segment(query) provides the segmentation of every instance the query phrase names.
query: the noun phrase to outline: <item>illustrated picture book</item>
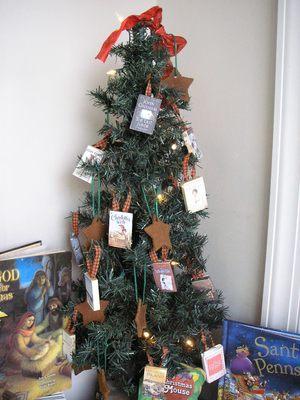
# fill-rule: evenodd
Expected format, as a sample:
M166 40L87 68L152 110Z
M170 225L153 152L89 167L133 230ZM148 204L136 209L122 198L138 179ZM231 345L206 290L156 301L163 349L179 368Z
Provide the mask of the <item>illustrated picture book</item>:
M300 335L277 330L250 325L238 322L225 320L223 326L223 343L225 355L226 373L219 381L219 393L218 400L242 399L289 400L300 399Z
M61 307L70 300L71 288L71 252L58 252L31 256L27 256L0 261L0 310L8 316L0 318L0 398L4 400L31 400L66 390L71 387L71 368L62 351L63 317Z

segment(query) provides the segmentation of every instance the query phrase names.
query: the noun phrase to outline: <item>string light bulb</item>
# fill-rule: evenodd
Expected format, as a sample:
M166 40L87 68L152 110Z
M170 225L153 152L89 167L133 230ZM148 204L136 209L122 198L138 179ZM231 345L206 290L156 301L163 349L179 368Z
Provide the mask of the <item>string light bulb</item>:
M112 69L106 72L106 74L110 77L112 77L116 75L117 71L114 69Z
M161 203L163 202L165 198L163 194L162 193L158 193L160 194L157 194L156 199L157 197L158 202Z
M142 335L145 340L146 340L150 339L152 335L150 331L148 329L144 329Z
M185 347L189 350L193 350L194 349L196 344L194 339L190 337L189 337L185 339L184 342Z
M173 259L170 263L172 267L173 266L174 267L180 264L178 261L174 260Z
M175 142L171 144L171 148L174 152L177 148L178 147L176 142Z

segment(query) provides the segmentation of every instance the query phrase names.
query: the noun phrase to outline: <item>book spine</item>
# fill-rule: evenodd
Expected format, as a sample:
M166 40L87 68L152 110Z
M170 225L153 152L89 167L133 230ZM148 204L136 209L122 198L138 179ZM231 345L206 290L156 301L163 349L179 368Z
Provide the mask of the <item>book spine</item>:
M225 365L225 370L227 371L226 366L227 368L226 361L226 357L228 346L228 320L225 319L223 322L223 330L222 343L224 351ZM222 397L217 400L225 400L225 391L226 379L226 374L225 372L225 376L222 377L220 383L222 386L220 384L219 389L219 394L221 391L221 395Z

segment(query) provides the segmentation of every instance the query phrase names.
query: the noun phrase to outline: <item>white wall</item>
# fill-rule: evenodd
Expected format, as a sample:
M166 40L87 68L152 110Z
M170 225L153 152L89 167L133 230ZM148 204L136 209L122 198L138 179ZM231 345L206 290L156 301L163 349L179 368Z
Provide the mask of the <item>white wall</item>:
M82 191L89 187L71 176L77 155L82 152L86 145L96 142L96 132L103 120L101 112L93 107L86 92L106 82L105 72L113 66L111 59L105 65L93 59L103 41L118 24L115 12L125 16L141 12L154 5L154 1L127 2L114 0L42 0L0 0L0 136L0 185L1 191L0 214L0 250L32 240L41 239L51 248L67 247L68 222L64 219L79 203ZM191 89L193 110L190 117L205 155L204 165L207 188L210 196L211 219L201 228L210 236L207 251L209 255L208 267L217 286L223 290L233 318L256 322L259 316L265 252L272 132L272 119L276 0L161 0L164 11L164 22L168 31L185 36L189 43L179 57L179 67L182 73L195 79ZM84 400L79 391L78 400Z
M223 290L232 318L248 322L259 322L265 257L271 160L276 28L276 0L190 0L186 2L179 0L162 0L160 3L164 9L164 19L167 30L176 34L181 34L188 39L188 45L178 56L179 70L187 76L195 78L190 90L192 111L188 116L192 124L204 153L203 166L209 200L210 218L200 229L208 234L209 243L207 247L208 261L208 269L212 276L217 287Z

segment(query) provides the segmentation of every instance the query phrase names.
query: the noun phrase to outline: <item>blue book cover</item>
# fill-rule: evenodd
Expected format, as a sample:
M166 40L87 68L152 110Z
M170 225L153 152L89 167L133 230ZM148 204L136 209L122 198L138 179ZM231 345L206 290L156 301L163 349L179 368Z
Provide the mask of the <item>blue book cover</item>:
M223 343L225 355L226 369L226 374L219 382L219 391L218 400L245 399L264 399L269 400L273 399L290 400L300 399L300 335L283 331L260 327L233 321L225 320L223 324Z

